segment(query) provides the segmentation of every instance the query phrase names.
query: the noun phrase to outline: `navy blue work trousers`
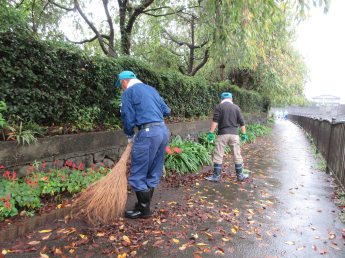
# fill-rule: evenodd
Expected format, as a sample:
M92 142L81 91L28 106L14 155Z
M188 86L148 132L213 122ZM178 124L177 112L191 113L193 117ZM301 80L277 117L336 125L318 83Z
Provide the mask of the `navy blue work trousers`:
M139 130L139 131L134 140L131 156L131 161L130 174L128 180L128 182L134 191L144 191L148 189L148 187L155 188L159 183L162 175L165 156L165 149L169 140L170 133L164 122L162 124Z

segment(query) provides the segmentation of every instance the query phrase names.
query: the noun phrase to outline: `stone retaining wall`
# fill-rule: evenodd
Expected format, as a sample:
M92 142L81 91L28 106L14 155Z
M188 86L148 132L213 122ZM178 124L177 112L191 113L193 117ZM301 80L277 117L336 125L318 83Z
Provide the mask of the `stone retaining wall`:
M105 132L96 132L66 135L39 138L37 144L27 145L19 145L15 142L0 142L0 164L11 170L15 170L19 176L25 175L28 167L34 162L45 162L47 171L52 167L62 167L66 161L71 161L77 165L81 162L87 167L91 167L92 163L96 168L102 165L110 167L116 163L127 144L127 139L122 131L109 131ZM167 124L173 137L179 135L184 138L196 139L199 132L207 132L210 126L211 120L201 120L197 121ZM248 123L263 123L267 121L265 113L246 115L245 118Z

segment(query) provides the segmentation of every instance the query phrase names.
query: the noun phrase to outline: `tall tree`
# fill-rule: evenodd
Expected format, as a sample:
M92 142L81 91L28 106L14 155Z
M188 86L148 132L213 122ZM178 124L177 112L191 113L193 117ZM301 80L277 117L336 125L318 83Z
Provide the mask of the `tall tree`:
M47 0L52 4L68 12L76 11L94 35L89 38L80 41L76 41L73 43L82 44L95 41L97 40L104 54L115 57L119 55L130 55L131 51L132 37L133 29L140 17L144 15L153 16L167 16L174 13L171 7L163 5L165 1L149 0L117 0L117 5L110 5L110 0L102 0L102 6L105 16L105 21L108 26L96 25L95 21L92 20L92 15L88 15L85 10L87 5L92 3L90 1L84 0L75 0L68 6L64 5L63 0ZM120 39L115 37L119 29L120 35ZM153 5L154 1L159 3L157 5ZM115 8L115 12L110 11ZM100 9L98 5L98 14ZM95 11L93 10L93 16Z
M202 38L198 37L197 32L198 27L199 29L199 18L196 14L189 12L182 12L176 15L182 20L182 24L186 24L184 25L190 28L185 38L173 34L182 34L179 32L177 33L173 30L168 32L168 29L164 29L164 34L168 40L172 42L174 46L169 50L174 54L183 58L183 61L179 68L182 73L184 74L193 76L205 65L209 57L209 48L208 44L209 40L207 37ZM177 51L174 50L178 47Z

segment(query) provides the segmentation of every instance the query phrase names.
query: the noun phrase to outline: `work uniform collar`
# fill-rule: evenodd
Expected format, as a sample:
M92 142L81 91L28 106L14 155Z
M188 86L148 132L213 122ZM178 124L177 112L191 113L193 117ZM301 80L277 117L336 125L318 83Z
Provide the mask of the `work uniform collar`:
M225 99L220 102L222 103L226 102L233 103L232 100L228 99Z
M134 85L134 84L141 83L143 83L138 79L131 79L128 84L127 87L128 88Z

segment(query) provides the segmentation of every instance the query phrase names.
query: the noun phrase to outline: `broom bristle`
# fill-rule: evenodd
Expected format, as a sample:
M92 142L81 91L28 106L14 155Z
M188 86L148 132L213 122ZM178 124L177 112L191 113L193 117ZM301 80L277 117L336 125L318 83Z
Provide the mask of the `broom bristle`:
M112 171L104 177L88 187L78 198L75 203L74 210L76 211L76 215L84 217L90 224L105 223L107 224L122 216L124 212L127 199L127 178L126 174L128 161L130 156L132 144L128 144L120 159L112 169Z

